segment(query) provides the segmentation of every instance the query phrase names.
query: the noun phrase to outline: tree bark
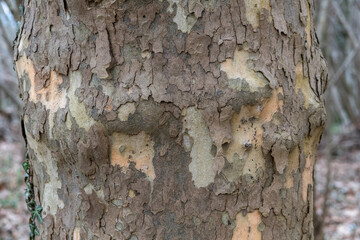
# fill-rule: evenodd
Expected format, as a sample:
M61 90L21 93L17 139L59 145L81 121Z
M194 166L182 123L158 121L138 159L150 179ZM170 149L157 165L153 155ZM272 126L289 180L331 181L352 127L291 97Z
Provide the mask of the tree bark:
M31 160L35 176L34 183L38 200L44 208L44 224L40 225L41 239L302 239L313 239L313 171L316 149L324 127L325 115L322 96L326 86L327 70L316 39L312 21L312 1L238 0L223 1L181 0L25 0L25 11L15 52L16 69L25 106L23 116Z

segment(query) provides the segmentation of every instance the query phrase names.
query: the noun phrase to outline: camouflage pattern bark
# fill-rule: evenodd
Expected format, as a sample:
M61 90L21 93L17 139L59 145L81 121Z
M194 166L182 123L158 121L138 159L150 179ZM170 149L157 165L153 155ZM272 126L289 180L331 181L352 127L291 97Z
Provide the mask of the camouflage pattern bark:
M151 0L25 0L25 12L15 53L16 69L25 106L23 117L36 179L35 183L38 199L44 208L45 223L40 226L41 239L122 239L313 239L313 171L316 147L323 131L325 116L322 96L326 85L327 73L312 23L312 1L308 0Z

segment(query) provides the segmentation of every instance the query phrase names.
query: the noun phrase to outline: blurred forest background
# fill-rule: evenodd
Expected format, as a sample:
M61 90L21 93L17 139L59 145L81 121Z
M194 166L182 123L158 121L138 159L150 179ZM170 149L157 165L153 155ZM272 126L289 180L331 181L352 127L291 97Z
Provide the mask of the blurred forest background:
M327 127L318 151L318 157L315 172L316 187L315 185L316 197L315 206L316 216L315 223L316 239L337 239L341 240L350 239L360 240L360 52L360 0L315 0L315 26L317 30L317 35L329 68L329 82L326 97L328 120ZM0 0L0 240L14 239L18 240L27 239L29 231L27 226L29 215L26 208L24 193L25 185L23 180L24 172L21 165L24 159L25 151L21 134L19 116L22 106L19 96L17 79L13 67L13 42L21 16L21 0Z

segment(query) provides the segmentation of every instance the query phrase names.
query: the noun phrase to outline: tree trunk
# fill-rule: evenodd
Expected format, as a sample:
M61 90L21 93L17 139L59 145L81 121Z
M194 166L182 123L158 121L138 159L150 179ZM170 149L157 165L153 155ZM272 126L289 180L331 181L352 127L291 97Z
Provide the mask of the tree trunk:
M25 0L25 11L15 55L16 66L25 107L23 117L34 176L34 182L37 199L43 207L44 224L40 225L41 239L247 239L313 239L313 171L316 149L324 127L325 115L322 97L327 81L326 65L319 49L312 22L312 1L238 0L152 0Z

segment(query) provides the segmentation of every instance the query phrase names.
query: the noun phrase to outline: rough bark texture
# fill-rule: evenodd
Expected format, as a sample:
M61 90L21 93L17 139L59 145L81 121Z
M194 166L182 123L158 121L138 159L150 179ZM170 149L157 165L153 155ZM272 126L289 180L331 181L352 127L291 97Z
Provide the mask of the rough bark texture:
M38 199L44 208L44 224L40 225L41 239L255 239L313 239L313 170L316 146L321 136L325 120L322 96L326 86L327 72L315 35L311 14L313 8L311 0L152 0L25 0L25 12L15 55L16 66L25 107L23 117L34 171Z

